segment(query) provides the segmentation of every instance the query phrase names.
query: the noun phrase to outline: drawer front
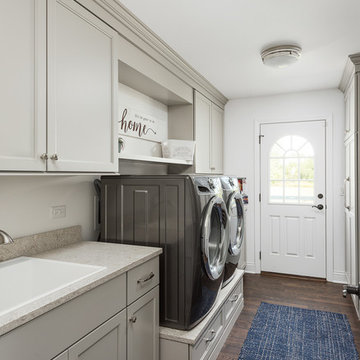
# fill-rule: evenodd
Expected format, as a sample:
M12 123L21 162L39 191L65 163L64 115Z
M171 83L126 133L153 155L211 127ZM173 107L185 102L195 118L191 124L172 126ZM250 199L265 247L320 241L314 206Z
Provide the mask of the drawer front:
M212 351L222 334L224 330L224 316L223 309L221 309L212 322L207 328L202 335L200 339L196 344L192 351L191 360L203 360L208 358Z
M127 304L130 304L159 284L159 258L157 257L131 270L127 274Z
M231 316L234 310L241 301L243 297L243 279L241 279L229 296L225 303L223 308L225 317L225 322L227 322Z

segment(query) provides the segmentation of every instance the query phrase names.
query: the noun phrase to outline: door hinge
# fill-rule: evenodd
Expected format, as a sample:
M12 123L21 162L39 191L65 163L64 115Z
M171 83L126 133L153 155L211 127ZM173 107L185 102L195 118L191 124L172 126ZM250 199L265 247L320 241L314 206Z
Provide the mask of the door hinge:
M261 251L259 251L259 260L261 260Z
M259 193L258 199L259 197L259 202L261 202L261 193Z
M265 135L260 135L258 136L259 140L259 144L261 144L261 138L265 137L263 136Z

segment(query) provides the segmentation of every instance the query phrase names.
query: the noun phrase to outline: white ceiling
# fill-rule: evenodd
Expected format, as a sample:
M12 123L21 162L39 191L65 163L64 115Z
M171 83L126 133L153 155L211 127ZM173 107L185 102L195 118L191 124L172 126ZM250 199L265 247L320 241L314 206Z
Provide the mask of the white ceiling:
M338 87L348 54L360 52L360 0L119 0L200 73L204 76L229 99L292 92L331 88ZM263 65L260 56L261 50L268 45L276 45L283 43L292 43L300 45L303 49L303 55L298 63L285 69L272 69Z

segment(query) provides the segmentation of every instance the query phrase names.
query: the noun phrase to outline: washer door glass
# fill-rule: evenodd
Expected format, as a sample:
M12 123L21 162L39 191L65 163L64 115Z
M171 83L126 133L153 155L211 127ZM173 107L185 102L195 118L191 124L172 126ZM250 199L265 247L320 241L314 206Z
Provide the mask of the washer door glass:
M226 206L224 202L220 197L214 196L209 202L204 212L202 224L201 237L203 261L206 272L210 279L215 280L217 279L222 275L226 260L228 246L228 216L226 210Z
M244 237L244 208L241 194L237 192L233 192L229 197L227 206L229 217L229 239L230 237L229 246L229 252L233 255L239 255Z

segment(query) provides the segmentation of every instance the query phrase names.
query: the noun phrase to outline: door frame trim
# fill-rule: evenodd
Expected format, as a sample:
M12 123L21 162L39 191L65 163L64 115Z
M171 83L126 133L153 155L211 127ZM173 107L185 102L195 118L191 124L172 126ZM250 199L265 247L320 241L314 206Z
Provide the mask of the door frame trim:
M255 137L254 148L255 159L254 174L254 187L255 191L254 208L254 264L249 264L249 270L257 273L261 273L261 261L258 255L261 250L261 208L260 203L257 198L257 193L261 193L260 150L260 145L258 141L261 124L282 123L301 122L321 120L325 120L326 127L325 144L326 167L325 171L326 175L326 191L327 207L325 223L325 252L326 280L333 282L339 282L343 283L345 275L334 270L334 256L333 252L334 246L334 231L333 227L334 211L334 202L333 167L332 163L333 153L332 147L333 143L333 117L331 113L326 115L308 116L285 118L254 118L254 133Z

